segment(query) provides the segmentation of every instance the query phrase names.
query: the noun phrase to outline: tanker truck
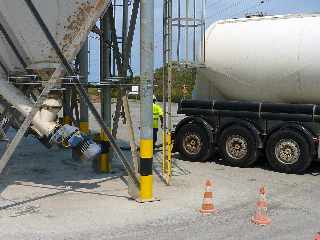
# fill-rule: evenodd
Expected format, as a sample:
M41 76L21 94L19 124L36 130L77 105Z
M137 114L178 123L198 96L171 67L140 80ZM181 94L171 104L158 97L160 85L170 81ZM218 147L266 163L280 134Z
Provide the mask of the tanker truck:
M178 114L185 114L185 118L176 125L174 132L174 151L179 152L183 159L191 161L206 161L218 157L224 164L240 167L247 167L253 165L259 157L268 161L270 166L276 171L288 173L303 173L313 161L319 161L320 151L320 69L319 65L320 51L316 45L320 39L320 14L300 14L295 15L256 17L218 21L207 29L205 39L205 68L197 69L197 76L192 99L180 102L178 109Z

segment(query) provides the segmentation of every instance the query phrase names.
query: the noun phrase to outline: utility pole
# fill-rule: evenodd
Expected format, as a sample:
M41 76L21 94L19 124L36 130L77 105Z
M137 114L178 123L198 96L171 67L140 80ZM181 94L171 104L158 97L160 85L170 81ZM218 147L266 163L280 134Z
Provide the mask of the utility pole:
M140 116L141 129L140 138L140 201L153 201L153 177L152 173L153 157L153 108L152 110L153 102L153 90L154 68L154 0L141 0L140 15L140 45L141 49L140 54L140 66L141 75L140 98L141 96Z

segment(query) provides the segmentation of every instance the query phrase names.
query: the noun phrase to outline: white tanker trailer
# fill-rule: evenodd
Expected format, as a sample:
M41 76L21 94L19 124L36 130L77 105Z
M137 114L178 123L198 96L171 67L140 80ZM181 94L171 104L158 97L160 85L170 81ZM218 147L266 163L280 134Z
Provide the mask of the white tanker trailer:
M182 101L179 106L178 113L188 115L177 126L174 133L175 139L174 149L179 152L184 158L193 161L205 161L218 154L225 163L233 166L246 167L254 163L260 155L265 155L272 168L278 171L290 173L301 173L309 167L312 161L319 159L320 113L320 71L319 63L320 51L316 46L320 39L320 15L297 15L256 17L219 21L210 26L206 33L205 50L206 68L198 69L196 84L193 93L193 100Z
M62 64L57 52L61 52L66 61L70 63L74 60L92 27L109 5L110 0L79 0L75 1L55 0L0 0L0 109L2 113L2 128L6 124L3 111L8 108L15 110L10 112L10 117L14 117L13 125L17 128L31 111L34 101L31 96L37 96L42 87L28 89L20 85L14 85L10 80L15 79L26 79L31 75L35 75L42 80L48 80L53 77L53 73L59 74ZM101 147L79 132L77 128L68 125L62 126L57 123L57 114L62 107L61 98L63 72L55 77L55 91L51 91L32 121L32 125L29 132L33 134L48 146L55 144L62 144L70 147L78 153L82 159L91 159L100 153ZM52 42L56 43L55 47Z

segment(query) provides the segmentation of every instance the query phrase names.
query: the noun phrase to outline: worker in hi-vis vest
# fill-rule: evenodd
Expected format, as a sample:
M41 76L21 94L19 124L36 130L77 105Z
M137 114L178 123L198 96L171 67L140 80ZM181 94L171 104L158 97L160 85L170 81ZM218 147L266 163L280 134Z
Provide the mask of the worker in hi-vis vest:
M155 96L153 96L153 146L154 148L157 141L157 137L159 125L159 119L160 117L161 124L161 128L163 128L163 112L162 108L157 102L157 100Z

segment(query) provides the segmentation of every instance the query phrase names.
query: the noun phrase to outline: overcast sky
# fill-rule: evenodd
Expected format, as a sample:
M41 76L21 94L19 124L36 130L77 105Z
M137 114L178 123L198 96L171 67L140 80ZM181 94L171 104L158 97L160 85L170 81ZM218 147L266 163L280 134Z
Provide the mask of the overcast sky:
M295 13L311 13L320 12L320 0L207 0L206 17L206 25L209 26L214 22L222 19L243 17L248 13L252 14L258 12L262 12L269 15ZM162 17L163 1L159 0L155 0L155 67L158 67L162 65ZM91 54L90 61L90 81L98 81L99 75L99 47L98 42L91 39L90 42L90 50ZM132 52L132 67L135 75L139 75L139 65L140 60L139 56L140 52L139 45L139 34L140 36L139 27L139 20L137 26L137 30L135 34ZM174 9L173 15L175 15L176 9ZM195 0L199 2L202 0ZM180 1L184 3L184 0ZM172 2L177 2L176 0ZM121 30L117 33L119 34Z

